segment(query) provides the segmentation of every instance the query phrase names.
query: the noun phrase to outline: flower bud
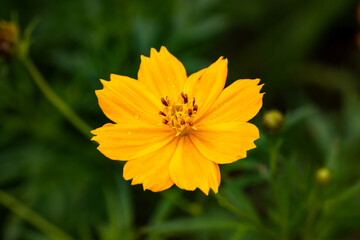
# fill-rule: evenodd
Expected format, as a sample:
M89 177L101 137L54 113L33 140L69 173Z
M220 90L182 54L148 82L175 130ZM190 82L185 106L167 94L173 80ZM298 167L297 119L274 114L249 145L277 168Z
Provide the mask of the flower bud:
M356 46L360 49L360 32L358 32L355 36L355 42Z
M359 26L360 24L360 2L357 7L357 19Z
M0 57L4 58L7 62L11 56L15 51L18 40L18 34L19 34L17 25L15 23L11 22L4 21L0 21Z
M283 116L281 112L277 110L270 110L266 112L265 113L263 117L262 122L265 127L270 130L276 130L280 128L282 126L283 122Z
M316 182L320 185L324 186L328 184L331 178L331 173L329 169L324 167L325 168L321 168L317 170L316 175Z

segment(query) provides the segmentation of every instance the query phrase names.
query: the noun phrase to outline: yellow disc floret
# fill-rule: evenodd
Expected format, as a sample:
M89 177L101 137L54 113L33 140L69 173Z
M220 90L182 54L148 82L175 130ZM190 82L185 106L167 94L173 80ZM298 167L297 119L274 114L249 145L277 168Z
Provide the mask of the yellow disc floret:
M191 129L197 129L193 124L194 118L199 107L195 104L195 98L190 102L187 94L181 93L178 98L179 99L174 100L170 99L166 96L165 98L161 98L161 101L164 106L163 110L158 113L163 116L162 122L172 128L176 131L176 136L184 136L188 135Z

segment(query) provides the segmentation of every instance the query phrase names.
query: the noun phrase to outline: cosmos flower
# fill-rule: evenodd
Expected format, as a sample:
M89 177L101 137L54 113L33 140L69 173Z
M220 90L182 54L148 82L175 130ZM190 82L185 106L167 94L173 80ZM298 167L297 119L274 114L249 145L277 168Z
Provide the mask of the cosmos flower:
M159 52L152 48L150 57L141 56L141 64L138 73L138 80L123 76L112 74L109 81L101 80L104 88L96 91L100 107L108 118L114 121L92 131L95 136L91 139L99 143L98 150L107 157L114 160L127 161L124 167L123 176L126 180L132 179L132 184L142 184L144 188L156 192L170 188L174 184L180 188L191 191L198 188L207 195L210 189L217 193L221 178L219 164L231 163L247 156L247 151L256 147L254 141L259 138L259 132L256 126L247 122L256 115L262 106L263 93L259 93L262 85L258 85L260 79L250 80L238 80L224 90L227 74L227 59L220 58L207 68L188 76L182 63L170 53L164 46Z
M19 33L18 32L18 28L16 24L12 22L9 22L1 20L0 23L0 57L6 58L4 59L8 61L11 55L14 51L16 47L18 41L18 37Z

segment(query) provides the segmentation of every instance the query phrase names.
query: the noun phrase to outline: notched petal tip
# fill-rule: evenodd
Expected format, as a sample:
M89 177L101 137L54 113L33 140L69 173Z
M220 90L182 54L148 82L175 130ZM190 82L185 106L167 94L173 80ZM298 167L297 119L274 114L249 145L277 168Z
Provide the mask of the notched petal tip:
M145 61L146 60L150 58L144 55L140 55L140 57L141 61Z
M259 84L261 80L260 78L257 78L252 81L256 81L256 84L259 89L259 93L262 94L266 92L260 93L260 92L263 87L265 84L266 83L263 83Z
M110 81L105 81L106 83L113 82L120 82L129 80L133 80L136 81L136 80L127 76L116 74L112 73L111 75L110 73Z
M155 48L151 48L150 53L150 58L159 53Z
M228 59L223 57L223 56L220 57L212 64L209 66L219 64L223 64L227 66L228 64Z
M100 79L99 79L103 86L103 88L106 84L106 83L110 82L108 80Z
M160 52L163 51L169 52L167 48L165 46L161 46L160 51Z
M213 191L214 194L217 194L218 192L218 187L214 189L215 188L211 187L207 189L203 189L199 188L199 190L201 190L207 197L209 195L210 191Z
M256 82L256 86L257 85L260 83L261 79L260 78L256 78L252 80ZM264 84L264 83L263 82L263 84Z
M200 190L207 196L208 196L210 191L210 189L209 189L206 191Z
M215 189L211 188L211 189L215 195L216 194L218 193L218 188Z
M265 84L266 83L261 83L263 84L257 85L259 86L259 90L261 90Z
M227 58L225 58L222 56L220 56L216 61L212 63L209 67L208 67L204 69L210 69L216 66L218 67L222 64L223 64L227 65L228 63L228 62Z
M93 140L93 138L99 133L97 133L98 127L97 129L91 130L90 133L94 135L96 135L94 136L93 136L91 140Z
M111 73L110 75L110 79L111 81L116 79L117 78L122 76L115 74Z
M99 97L104 89L104 84L102 89L95 90L95 94L99 100Z
M222 73L225 77L224 77L226 82L226 80L228 69L228 59L226 58L220 57L219 59L208 67L209 70L212 69L216 71L218 71Z

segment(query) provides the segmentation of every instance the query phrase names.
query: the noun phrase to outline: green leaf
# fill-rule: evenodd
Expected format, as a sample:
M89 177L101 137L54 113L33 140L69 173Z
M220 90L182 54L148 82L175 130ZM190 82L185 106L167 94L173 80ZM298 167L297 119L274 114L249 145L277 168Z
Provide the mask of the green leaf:
M108 221L106 224L99 226L99 231L102 239L107 240L118 239L127 240L131 240L134 238L133 223L133 212L132 203L129 190L127 186L125 181L118 179L118 185L116 191L105 190L106 205L107 207Z
M255 220L258 221L259 219L256 212L254 207L251 201L252 200L248 198L248 196L243 193L242 189L237 183L233 182L226 182L226 185L223 186L223 193L226 198L229 202L233 204L239 209L247 214Z
M217 218L208 218L202 217L200 218L181 218L174 220L152 225L144 228L143 231L148 232L164 233L169 234L185 233L201 231L205 231L228 230L252 230L253 228L245 223L241 223L237 221L231 219Z
M281 130L285 131L289 130L296 125L302 122L312 116L316 113L316 109L312 106L303 106L290 112L285 116L283 129Z

